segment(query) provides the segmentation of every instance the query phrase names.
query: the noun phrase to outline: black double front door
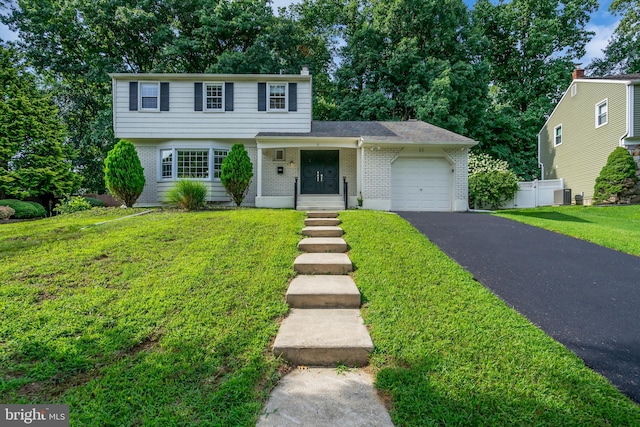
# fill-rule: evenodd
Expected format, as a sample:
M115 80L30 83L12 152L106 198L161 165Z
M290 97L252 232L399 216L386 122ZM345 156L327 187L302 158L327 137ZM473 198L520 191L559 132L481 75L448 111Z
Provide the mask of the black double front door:
M302 169L301 190L301 194L339 194L339 150L320 150L316 151L310 150L301 150L301 165Z

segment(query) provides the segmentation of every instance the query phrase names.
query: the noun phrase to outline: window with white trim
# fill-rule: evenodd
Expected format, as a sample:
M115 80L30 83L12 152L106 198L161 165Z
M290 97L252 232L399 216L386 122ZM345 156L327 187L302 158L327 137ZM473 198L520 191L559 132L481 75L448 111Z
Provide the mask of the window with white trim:
M571 97L574 97L577 93L577 83L574 83L571 87Z
M159 111L159 103L160 86L158 82L140 82L140 111Z
M554 128L554 146L558 146L558 145L562 144L562 123Z
M224 111L224 83L204 83L205 111Z
M217 179L221 178L221 166L224 160L228 154L228 150L221 150L213 149L213 177Z
M608 100L606 99L595 105L596 109L595 113L596 115L595 119L597 120L595 124L596 128L606 125L608 122Z
M161 150L160 155L161 153L161 178L165 179L169 178L173 178L173 150Z
M286 111L286 83L268 83L268 101L269 111Z
M194 178L205 179L209 178L209 149L205 150L176 150L177 163L176 167L177 173L177 178L181 179L186 178Z

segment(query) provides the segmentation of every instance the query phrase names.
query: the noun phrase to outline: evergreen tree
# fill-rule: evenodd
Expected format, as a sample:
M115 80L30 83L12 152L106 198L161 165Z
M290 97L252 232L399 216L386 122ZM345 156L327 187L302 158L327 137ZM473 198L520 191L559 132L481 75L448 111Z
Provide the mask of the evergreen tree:
M79 178L72 171L68 156L64 150L65 130L59 118L59 113L51 98L38 90L36 80L19 61L18 55L11 50L0 46L0 199L10 196L19 198L36 197L47 201L69 194L79 183Z
M108 154L105 160L105 183L110 192L117 198L123 201L127 207L132 207L142 192L145 184L144 170L141 164L135 148L131 142L124 140L120 140Z
M247 152L243 144L234 144L221 166L221 181L227 191L236 205L240 206L248 191L251 180L253 176L252 165Z
M594 190L594 202L597 203L609 202L618 203L630 195L630 191L634 189L637 181L636 172L636 164L633 158L625 148L621 147L617 147L609 156L607 162L596 179Z

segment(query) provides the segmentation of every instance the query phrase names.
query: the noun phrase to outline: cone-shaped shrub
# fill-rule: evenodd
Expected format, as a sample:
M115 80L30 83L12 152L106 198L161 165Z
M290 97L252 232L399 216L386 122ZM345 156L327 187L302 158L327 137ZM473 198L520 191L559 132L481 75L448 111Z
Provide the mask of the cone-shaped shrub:
M221 166L221 181L227 191L237 206L240 206L248 191L251 180L253 176L252 165L247 152L243 144L234 144Z
M135 148L131 142L124 140L120 140L108 154L105 160L105 183L110 192L117 198L123 201L127 207L131 207L135 202L142 192L145 184L144 171L142 167Z
M637 180L635 173L636 171L636 164L633 158L625 148L621 147L617 147L609 156L607 162L596 179L594 190L594 203L601 203L606 202L617 203L631 190L635 187Z

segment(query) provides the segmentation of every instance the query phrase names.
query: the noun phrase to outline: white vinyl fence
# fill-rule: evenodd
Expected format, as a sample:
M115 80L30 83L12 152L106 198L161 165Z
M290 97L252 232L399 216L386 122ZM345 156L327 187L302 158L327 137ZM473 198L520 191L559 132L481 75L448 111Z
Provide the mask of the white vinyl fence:
M503 204L502 208L527 208L543 206L550 206L554 204L554 191L564 189L564 179L558 179L556 180L535 180L531 182L518 182L519 189L514 198L510 201Z

